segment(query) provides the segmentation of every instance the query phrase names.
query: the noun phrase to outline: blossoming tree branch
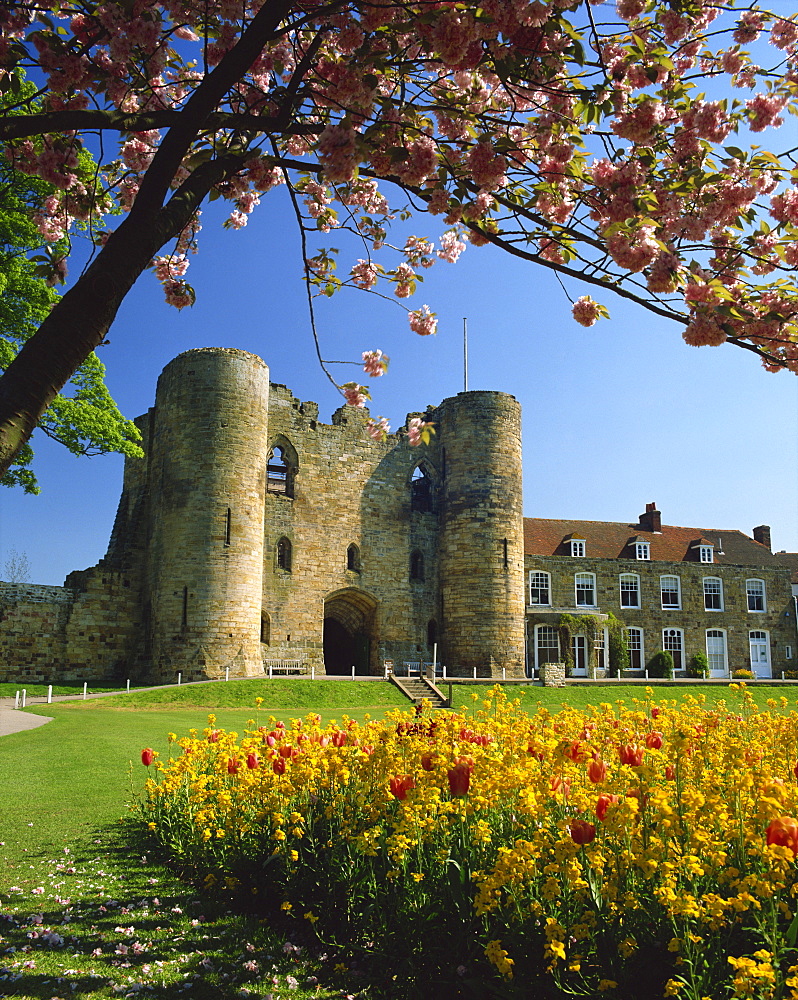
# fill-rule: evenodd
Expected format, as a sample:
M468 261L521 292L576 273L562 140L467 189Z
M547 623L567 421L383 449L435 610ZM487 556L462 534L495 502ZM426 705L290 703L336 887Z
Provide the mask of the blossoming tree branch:
M288 183L302 231L347 228L360 235L364 255L337 274L328 251L305 252L306 277L314 290L330 294L344 283L405 298L413 292L418 271L439 259L454 262L466 243L491 244L591 286L599 301L613 292L679 324L689 345L735 344L759 355L766 367L798 369L794 267L798 261L798 193L795 186L795 149L781 149L783 116L796 111L798 28L795 18L732 2L637 0L587 4L577 0L485 0L480 4L434 0L231 0L11 3L0 8L0 144L12 167L47 180L55 189L35 213L42 240L56 242L80 219L96 234L94 258L7 368L0 382L0 474L8 466L61 386L103 340L126 293L142 272L150 267L178 308L194 300L186 274L199 232L199 211L205 199L221 197L232 204L228 224L239 228L271 188ZM390 245L391 222L411 209L439 218L439 234ZM574 319L589 326L607 312L590 294L574 301ZM426 305L408 312L412 330L423 335L435 332L435 315ZM348 382L346 397L356 404L368 397L364 387ZM81 171L81 148L92 151L98 169ZM364 367L379 375L382 356L368 350ZM25 76L40 89L32 97L20 84ZM64 260L52 259L55 274L64 272Z

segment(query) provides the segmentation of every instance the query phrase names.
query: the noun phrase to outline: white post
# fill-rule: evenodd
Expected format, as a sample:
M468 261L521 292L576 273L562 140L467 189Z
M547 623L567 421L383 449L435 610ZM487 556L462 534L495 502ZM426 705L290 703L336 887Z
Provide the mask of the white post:
M438 646L437 641L433 645L433 680L437 675L437 650Z
M645 678L648 682L649 677L648 668L645 668Z
M273 676L273 664L271 660L269 663L269 670L268 674L270 680Z
M477 670L476 665L473 669L473 679L476 680L477 678Z
M447 678L447 670L446 665L443 665L443 679L446 680Z
M355 676L355 665L352 665L351 676L351 678L354 682Z
M52 702L52 685L48 685L47 704L51 704Z
M87 682L84 682L83 689L83 700L86 700L87 696Z
M315 681L315 663L312 663L311 668L311 679Z
M128 677L126 687L127 693L129 693L130 689L130 680Z
M226 667L225 672L225 681L228 682L229 680L229 667Z
M504 667L502 667L502 679L505 680L506 680L506 668Z
M24 709L26 706L26 689L23 689L22 692L21 703L21 707Z
M14 707L15 710L19 709L20 696L20 692L18 689L15 694Z
M785 673L783 670L781 673L781 678L783 682L785 678Z
M177 678L177 682L178 686L180 686L182 682L182 672L178 672Z

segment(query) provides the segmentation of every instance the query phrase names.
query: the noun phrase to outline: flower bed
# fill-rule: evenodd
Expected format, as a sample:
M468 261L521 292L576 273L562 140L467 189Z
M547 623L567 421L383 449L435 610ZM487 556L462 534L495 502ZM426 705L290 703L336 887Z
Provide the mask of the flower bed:
M732 685L733 708L704 709L699 699L653 703L648 689L645 701L525 716L496 688L468 714L394 714L384 721L321 727L318 716L253 728L242 736L210 727L174 742L177 754L163 764L147 750L141 759L155 767L140 808L153 836L175 856L208 873L207 879L257 899L266 898L314 926L321 936L361 948L402 996L443 981L462 991L491 977L504 994L639 997L798 997L796 874L798 795L795 775L797 716L757 711L740 686Z

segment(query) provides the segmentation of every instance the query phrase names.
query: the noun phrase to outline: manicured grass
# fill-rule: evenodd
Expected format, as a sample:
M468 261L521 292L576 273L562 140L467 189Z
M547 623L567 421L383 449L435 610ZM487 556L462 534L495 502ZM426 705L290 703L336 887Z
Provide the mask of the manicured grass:
M686 698L703 699L702 703L709 707L724 703L727 708L737 710L743 702L739 683L736 690L729 685L713 685L675 686L666 684L630 685L619 682L611 685L592 686L584 685L561 688L547 688L537 685L505 685L505 691L509 699L519 699L521 710L531 714L541 707L556 713L568 705L581 710L604 703L614 704L623 700L628 707L635 702L661 705L673 701L681 705ZM789 713L798 709L798 688L791 686L758 686L750 683L745 689L751 696L758 709ZM452 684L453 709L463 711L474 704L473 694L477 694L477 701L487 697L488 686L475 686ZM445 695L449 692L447 684L439 681L439 686Z
M46 697L48 693L48 684L29 684L21 680L20 682L0 682L0 698L14 697L16 693L25 690L28 698L37 697L35 698ZM84 688L82 684L62 685L52 684L52 693L54 697L65 696L82 696ZM124 686L116 685L112 686L89 684L88 692L92 694L125 690Z
M225 708L237 708L249 705L254 712L257 698L263 699L260 711L316 711L323 714L333 711L341 712L359 708L406 706L408 701L394 685L378 681L286 679L282 678L266 679L256 679L173 686L136 692L102 700L104 707L112 707L120 709L149 710L204 708L210 711Z

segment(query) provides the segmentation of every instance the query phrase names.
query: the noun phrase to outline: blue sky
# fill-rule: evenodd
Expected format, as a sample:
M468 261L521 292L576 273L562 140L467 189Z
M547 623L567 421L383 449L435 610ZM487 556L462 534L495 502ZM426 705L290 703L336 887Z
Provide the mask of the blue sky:
M604 298L612 317L587 330L572 322L569 302L553 275L490 248L469 247L455 266L440 262L429 271L410 307L428 303L440 316L437 337L420 338L409 331L405 314L396 304L351 289L317 303L319 329L326 358L357 361L362 350L380 347L392 358L387 376L371 382L373 416L387 415L395 429L408 411L422 410L463 389L462 332L464 316L469 328L469 388L499 390L516 395L523 409L525 515L633 522L649 501L656 501L666 524L750 531L756 524L771 524L774 549L798 550L798 379L790 373L767 374L751 354L732 347L695 349L684 345L678 328L633 305ZM168 361L187 348L207 346L237 347L259 354L270 367L272 381L287 384L300 399L318 401L325 422L341 401L315 362L301 272L298 237L281 191L266 196L244 231L222 230L223 209L216 203L204 213L200 250L187 276L197 290L197 305L179 312L167 306L155 278L145 273L124 303L100 356L108 369L108 385L126 416L136 416L153 404L157 376ZM94 565L105 553L121 485L121 457L76 458L38 435L36 469L42 489L40 497L9 490L0 491L0 579L11 548L28 555L32 583L61 584L69 571ZM440 221L419 216L409 229L419 235L438 236ZM367 380L354 367L335 369L342 379ZM341 250L341 264L363 254ZM569 281L573 298L589 290ZM324 243L343 246L333 233Z

